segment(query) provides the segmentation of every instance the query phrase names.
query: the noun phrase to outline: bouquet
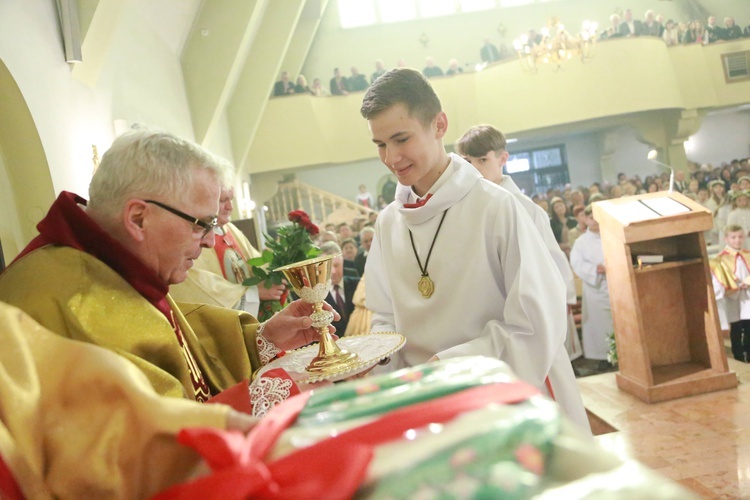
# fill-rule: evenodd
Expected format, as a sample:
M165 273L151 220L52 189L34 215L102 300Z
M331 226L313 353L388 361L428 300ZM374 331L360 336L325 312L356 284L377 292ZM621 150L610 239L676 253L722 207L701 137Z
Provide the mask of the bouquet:
M312 237L319 233L319 228L312 223L308 215L302 210L289 211L288 218L291 224L279 227L277 240L272 238L266 233L267 247L260 257L248 260L253 276L243 281L244 286L254 286L262 284L267 288L283 283L283 273L273 271L274 269L315 257L320 254L320 249L313 244ZM262 322L268 320L285 306L289 289L287 288L280 301L262 301L257 319Z

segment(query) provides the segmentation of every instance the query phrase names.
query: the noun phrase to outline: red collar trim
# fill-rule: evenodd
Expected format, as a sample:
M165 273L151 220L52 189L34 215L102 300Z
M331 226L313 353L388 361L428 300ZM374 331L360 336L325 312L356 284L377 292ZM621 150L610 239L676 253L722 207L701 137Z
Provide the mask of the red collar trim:
M103 262L119 274L142 295L165 314L169 307L165 299L170 287L137 257L101 228L79 205L86 205L86 200L74 193L63 191L54 202L46 216L37 226L40 233L18 256L14 262L19 260L32 251L47 245L55 245L68 246L90 254Z

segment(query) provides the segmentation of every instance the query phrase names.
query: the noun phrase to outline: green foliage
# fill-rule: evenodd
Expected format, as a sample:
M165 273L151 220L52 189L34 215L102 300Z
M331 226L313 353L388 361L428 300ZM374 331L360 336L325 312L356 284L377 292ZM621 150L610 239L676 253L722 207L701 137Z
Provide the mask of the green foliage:
M290 225L278 227L278 239L274 240L266 233L267 247L260 257L248 260L253 276L243 281L244 286L254 286L262 283L267 289L274 285L281 285L283 278L283 273L274 271L274 269L315 257L320 254L320 249L313 244L310 234L317 234L317 227L312 225L304 212L300 212L305 216L298 215L293 219L291 215L297 212L290 212L290 220L295 220Z
M616 343L615 335L614 330L608 334L608 338L609 344L610 349L607 355L608 362L614 366L618 366L618 357Z

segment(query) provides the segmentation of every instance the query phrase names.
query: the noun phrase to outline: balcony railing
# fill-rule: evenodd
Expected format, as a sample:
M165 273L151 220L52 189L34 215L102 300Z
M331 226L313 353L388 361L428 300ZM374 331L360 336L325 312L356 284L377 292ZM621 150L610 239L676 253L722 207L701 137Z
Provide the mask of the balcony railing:
M288 223L288 213L293 210L304 210L314 222L323 225L330 223L338 224L344 222L351 224L357 219L367 219L370 213L377 213L377 211L360 205L355 202L296 180L279 182L279 188L276 194L265 203L269 210L265 213L267 226Z

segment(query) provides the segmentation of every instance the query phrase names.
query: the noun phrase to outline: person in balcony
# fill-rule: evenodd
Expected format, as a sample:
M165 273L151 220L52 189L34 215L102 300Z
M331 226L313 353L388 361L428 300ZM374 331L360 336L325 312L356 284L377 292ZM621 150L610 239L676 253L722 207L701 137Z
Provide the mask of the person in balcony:
M294 85L289 79L289 74L285 71L281 73L280 80L275 83L274 88L274 96L280 96L295 94Z
M680 42L678 30L677 26L673 20L669 18L666 23L662 37L664 40L667 46L678 45Z
M371 78L371 82L373 82L379 77L383 74L384 74L386 70L384 64L382 60L379 59L375 61L375 71L372 73Z
M644 20L641 24L641 30L640 35L645 36L651 36L660 37L662 32L662 25L656 20L656 16L654 11L649 9L645 12Z
M425 61L426 65L422 72L426 78L431 78L445 75L443 71L440 67L436 65L433 57L427 57Z
M352 66L351 69L351 76L347 80L346 86L348 91L353 92L363 91L367 89L368 85L366 78L362 73L361 75L356 67Z
M329 95L329 93L326 89L322 87L322 81L318 78L314 78L312 86L310 88L310 92L313 96L320 97L324 97Z
M501 60L501 56L496 46L492 44L489 38L486 38L483 45L480 50L480 57L483 62L489 64Z
M634 20L630 9L627 9L624 14L624 19L621 23L619 27L619 32L620 36L627 37L639 36L643 31L642 26L642 22L639 20Z
M736 25L733 17L726 17L724 20L725 26L723 30L722 37L723 40L735 40L743 37L742 29Z
M331 95L348 95L348 91L347 78L342 75L339 68L334 68L334 77L330 81L330 91Z
M610 26L602 31L600 35L600 40L603 40L617 38L623 36L620 32L621 17L617 14L612 14L609 19L610 19Z
M705 43L714 43L720 40L724 39L723 27L716 25L716 16L710 15L707 20L707 24L705 27L707 42Z
M448 75L454 75L456 74L463 73L463 68L460 67L457 59L451 59L449 62L449 67L446 73Z
M300 74L297 78L296 83L294 87L294 92L297 94L310 94L311 90L304 75Z

